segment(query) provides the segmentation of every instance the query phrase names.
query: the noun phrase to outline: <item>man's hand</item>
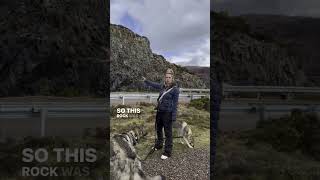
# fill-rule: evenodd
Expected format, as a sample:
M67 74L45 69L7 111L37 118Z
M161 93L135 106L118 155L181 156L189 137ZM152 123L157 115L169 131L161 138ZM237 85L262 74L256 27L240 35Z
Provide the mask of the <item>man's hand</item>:
M143 75L142 77L142 81L145 81L146 79Z

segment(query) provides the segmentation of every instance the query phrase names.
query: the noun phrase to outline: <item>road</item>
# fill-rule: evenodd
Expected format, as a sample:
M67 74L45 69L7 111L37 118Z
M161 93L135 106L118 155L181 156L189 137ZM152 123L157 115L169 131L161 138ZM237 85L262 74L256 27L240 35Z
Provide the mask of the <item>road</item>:
M111 92L110 99L111 105L123 104L130 105L136 104L140 102L152 103L156 103L156 101L159 95L159 93L149 93L129 92L113 92L112 94ZM209 97L211 96L207 93L180 93L179 98L179 102L187 103L190 102L191 99L195 99L203 97Z
M26 98L4 98L0 99L0 137L15 136L39 136L43 135L43 130L45 135L76 136L82 133L85 128L106 127L108 123L107 114L108 107L109 102L102 98L98 99L74 98L69 99L65 98L58 98L28 97ZM246 99L223 100L220 115L219 129L227 131L239 130L243 130L255 128L257 121L262 119L277 118L290 114L292 109L300 109L312 112L320 113L320 102L312 100L285 100L273 99L266 100ZM135 104L142 101L149 102L148 99L127 99L126 104ZM179 102L186 102L190 101L190 97L181 95ZM111 99L111 104L120 104L113 100ZM156 99L152 99L151 103L155 103ZM159 95L155 93L156 97Z
M299 109L310 112L314 112L320 115L320 101L308 101L298 100L294 101L278 100L266 100L262 101L246 99L244 100L233 100L223 101L221 106L220 119L218 126L220 130L226 131L230 131L245 130L252 129L256 127L256 123L260 120L267 120L271 118L279 118L290 114L293 109Z

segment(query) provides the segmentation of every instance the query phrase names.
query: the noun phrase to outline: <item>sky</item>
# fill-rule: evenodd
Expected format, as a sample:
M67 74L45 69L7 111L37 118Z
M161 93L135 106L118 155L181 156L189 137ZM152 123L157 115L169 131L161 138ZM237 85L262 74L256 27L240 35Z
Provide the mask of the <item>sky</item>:
M140 35L145 36L150 40L151 48L154 53L162 55L170 62L184 66L210 66L210 0L111 0L110 7L111 24L120 24L130 29Z
M211 9L216 11L227 10L231 15L252 14L272 14L292 16L300 16L315 17L320 18L320 0L211 0Z

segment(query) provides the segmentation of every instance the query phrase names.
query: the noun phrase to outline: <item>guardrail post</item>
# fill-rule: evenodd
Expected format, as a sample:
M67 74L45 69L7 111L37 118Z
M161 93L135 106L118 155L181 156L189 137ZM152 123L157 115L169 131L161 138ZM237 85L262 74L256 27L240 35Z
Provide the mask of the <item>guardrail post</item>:
M292 100L294 95L291 93L287 93L286 99L287 101Z
M125 100L124 96L119 97L122 99L122 105L125 105Z
M264 121L265 119L265 109L264 105L260 105L259 108L259 119L260 121Z
M47 109L43 108L41 110L41 119L40 123L41 133L41 137L44 137L45 135L45 127L46 125L47 111L48 113Z
M193 100L193 94L190 95L190 100Z
M6 129L5 128L1 128L0 131L1 129L0 134L0 142L4 142L7 136Z
M5 137L4 130L5 132L5 128L3 128L2 121L0 121L0 142L4 141ZM0 112L2 112L2 108L4 108L2 106L4 105L0 104Z
M152 103L152 96L150 94L149 99L149 103Z
M258 92L257 95L257 100L260 100L261 98L261 92Z

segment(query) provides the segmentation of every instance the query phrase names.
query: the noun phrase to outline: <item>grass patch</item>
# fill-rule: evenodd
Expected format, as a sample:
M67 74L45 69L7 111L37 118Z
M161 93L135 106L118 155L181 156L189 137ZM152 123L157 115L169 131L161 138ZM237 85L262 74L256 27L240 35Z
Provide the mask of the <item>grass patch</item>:
M200 110L203 110L210 111L210 99L206 97L202 97L199 99L194 99L190 101L189 107L194 107Z
M133 127L137 125L144 126L147 132L147 136L140 140L139 144L136 147L138 155L142 158L144 158L151 148L155 141L155 129L154 125L156 112L154 109L154 105L145 103L143 104L133 105L129 108L141 108L141 113L139 117L131 118L116 118L116 114L113 115L111 119L111 133L123 133L129 131ZM210 144L210 114L208 111L202 110L192 107L187 104L179 104L177 116L177 121L183 121L187 122L190 126L194 136L195 144L195 148L209 148ZM173 139L173 147L174 153L178 153L183 152L189 148L185 145L181 144L179 139ZM173 131L173 136L178 136L178 134L174 128ZM149 157L151 158L156 155L157 155L158 151ZM112 109L110 110L114 112L116 110ZM111 108L118 108L116 106Z
M215 179L222 180L231 180L235 179L240 180L267 180L271 179L276 180L307 180L320 179L320 162L318 158L320 140L318 139L319 125L319 120L314 114L302 112L298 110L294 110L291 115L282 118L259 122L256 129L247 131L227 133L225 132L218 135L217 143L215 169Z

